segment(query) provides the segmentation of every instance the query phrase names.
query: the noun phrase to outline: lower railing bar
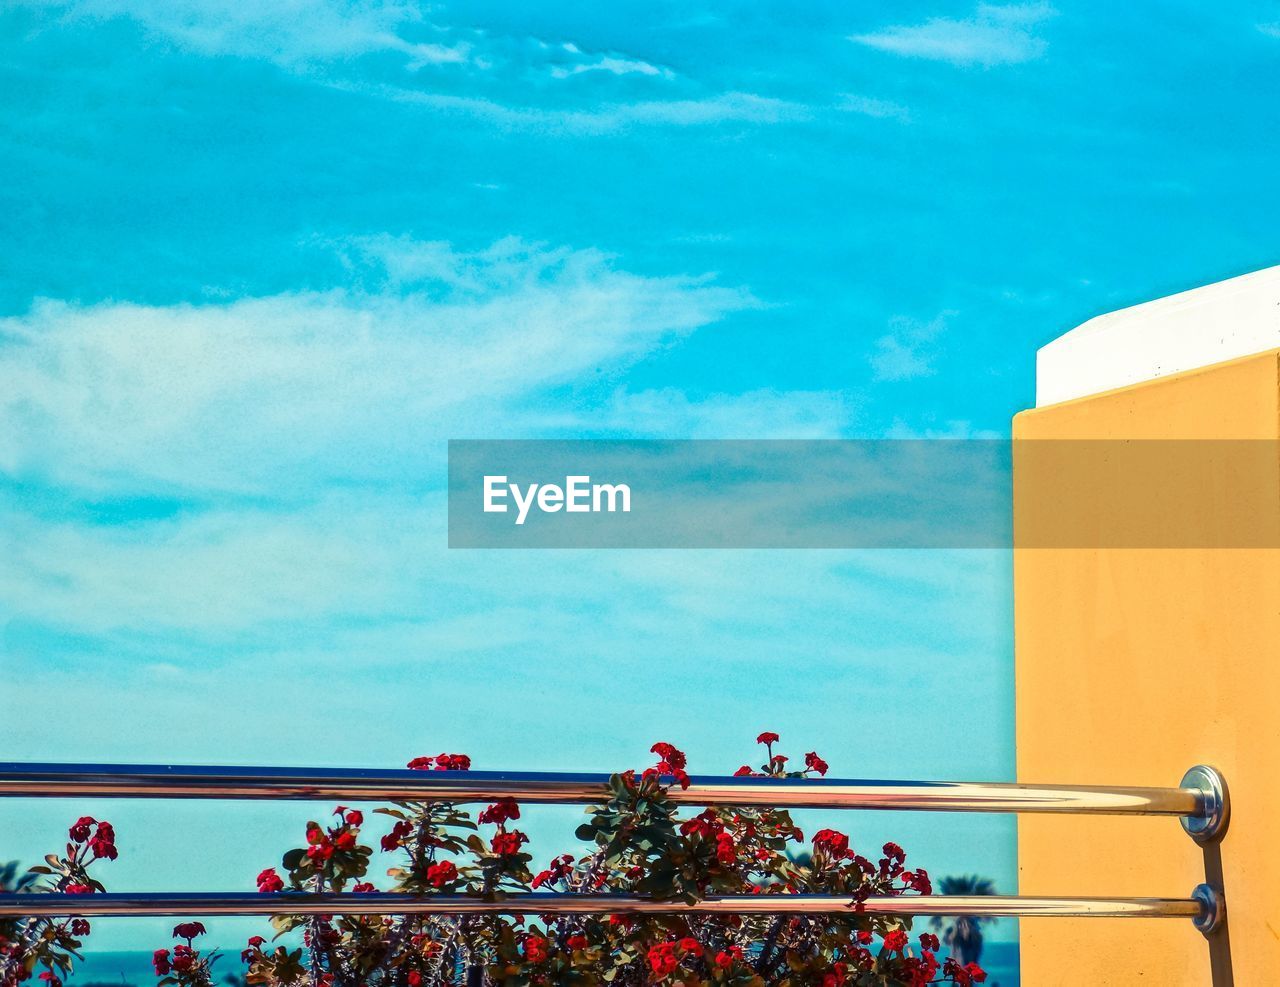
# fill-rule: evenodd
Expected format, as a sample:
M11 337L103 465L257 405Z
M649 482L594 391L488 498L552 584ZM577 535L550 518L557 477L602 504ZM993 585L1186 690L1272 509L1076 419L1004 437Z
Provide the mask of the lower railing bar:
M45 894L0 894L0 917L196 916L302 914L386 915L391 914L621 914L644 913L673 914L853 914L851 899L813 895L761 895L712 897L691 904L625 895L588 895L520 893L495 902L455 895L423 896L387 893L163 893ZM1212 906L1199 887L1192 898L1113 898L1009 896L876 896L864 901L866 914L911 916L1070 917L1117 918L1189 918L1201 924Z
M0 797L61 797L364 800L399 800L480 802L506 796L528 803L594 803L602 801L607 776L591 774L408 771L400 770L75 764L0 763ZM1221 811L1213 790L1200 786L1198 777L1191 787L1060 786L1007 783L695 777L687 789L672 785L669 796L673 802L697 805L770 805L787 807L990 812L1162 815L1202 821Z

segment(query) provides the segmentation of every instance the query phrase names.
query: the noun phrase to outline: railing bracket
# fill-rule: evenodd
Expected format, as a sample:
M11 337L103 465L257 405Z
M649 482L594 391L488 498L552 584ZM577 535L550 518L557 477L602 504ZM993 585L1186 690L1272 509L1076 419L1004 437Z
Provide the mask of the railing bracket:
M1226 910L1225 899L1222 892L1206 884L1200 884L1192 891L1192 898L1200 902L1203 910L1199 916L1193 919L1194 926L1207 937L1216 931L1226 920Z
M1229 822L1230 808L1229 797L1225 779L1216 768L1206 765L1196 765L1185 774L1179 787L1198 790L1202 801L1200 812L1195 815L1181 817L1182 827L1198 844L1207 845L1219 841L1225 833Z

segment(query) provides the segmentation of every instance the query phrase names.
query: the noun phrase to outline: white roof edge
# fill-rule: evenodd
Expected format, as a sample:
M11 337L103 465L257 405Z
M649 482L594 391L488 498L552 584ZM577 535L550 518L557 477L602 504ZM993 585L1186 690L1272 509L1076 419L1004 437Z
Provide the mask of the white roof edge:
M1036 406L1040 407L1234 359L1280 347L1280 265L1161 298L1092 318L1041 348L1037 353Z

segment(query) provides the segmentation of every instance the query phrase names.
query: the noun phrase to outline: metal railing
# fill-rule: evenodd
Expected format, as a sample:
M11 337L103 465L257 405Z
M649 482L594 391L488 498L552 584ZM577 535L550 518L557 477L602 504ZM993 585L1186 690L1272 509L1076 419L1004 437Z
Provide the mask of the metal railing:
M400 800L469 803L511 797L526 803L590 804L605 801L608 776L589 774L459 772L359 769L0 763L0 797L45 798L264 799L369 801ZM688 788L671 787L668 798L680 804L810 808L1175 816L1197 843L1208 845L1222 838L1230 816L1226 784L1215 769L1201 765L1189 770L1178 787L1064 786L993 783L693 777ZM0 894L0 916L360 914L597 913L754 913L835 914L849 911L850 899L809 895L718 896L689 904L624 895L517 894L497 902L463 896L294 892L258 894L174 892L170 893L49 894L31 895ZM1221 924L1225 910L1220 890L1201 884L1186 898L1115 898L1012 896L951 896L871 897L861 904L866 913L920 916L1099 917L1190 918L1206 935Z

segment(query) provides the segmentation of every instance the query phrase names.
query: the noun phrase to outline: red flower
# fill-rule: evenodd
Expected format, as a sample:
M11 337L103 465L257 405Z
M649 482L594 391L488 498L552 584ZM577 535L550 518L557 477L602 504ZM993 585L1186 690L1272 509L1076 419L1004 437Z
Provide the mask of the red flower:
M349 829L338 834L334 839L334 844L337 849L345 851L349 851L355 848L356 844L356 834Z
M381 848L384 852L392 850L402 845L403 839L411 834L413 828L411 823L406 820L397 821L389 834L382 837Z
M418 987L422 982L421 974L417 971L411 971L407 974L406 981L409 987Z
M72 883L61 889L68 894L89 894L93 893L93 888L88 885L76 883Z
M258 891L264 893L277 892L283 890L284 884L282 880L274 869L268 868L259 873L256 880Z
M753 771L749 765L743 765L734 772L734 777L752 776Z
M849 851L849 839L847 835L831 829L824 829L816 833L813 839L815 849L822 849L830 856L837 859L843 859Z
M471 760L466 754L441 754L436 757L436 771L463 771L470 770Z
M77 843L83 843L89 838L90 828L96 821L93 817L83 816L78 819L77 822L70 827L69 834L71 840Z
M479 814L478 821L483 824L496 824L501 826L508 821L520 818L520 810L516 801L509 797L504 797L488 807Z
M169 974L172 969L170 961L170 951L167 949L156 949L153 954L153 965L156 976L163 976Z
M673 773L687 768L687 759L684 753L669 743L660 742L653 745L650 752L658 754L660 760L670 766L670 770L663 773Z
M940 948L940 942L937 936L931 933L922 933L919 938L921 949L937 952Z
M90 924L86 919L78 918L73 920L70 927L72 935L79 937L89 935L91 930Z
M96 831L93 836L88 839L88 844L93 852L95 859L117 859L118 853L114 844L115 836L113 828L109 822L98 822ZM83 817L82 822L90 817ZM78 829L79 824L72 829Z
M765 745L772 745L780 740L779 734L772 732L763 732L757 736L757 743Z
M546 939L538 936L529 935L524 942L525 956L529 963L542 963L548 958L547 948L548 944Z
M114 844L115 836L112 825L107 821L97 822L97 829L93 836L88 839L88 844L93 852L95 859L117 859L118 853ZM90 817L83 817L79 822L83 822ZM78 829L79 824L72 829Z
M191 948L183 945L174 947L172 965L175 972L187 972L194 966L196 957Z
M174 938L181 938L191 940L206 933L206 929L201 922L190 922L177 925L173 931Z
M908 934L899 928L887 934L884 938L884 947L888 950L897 952L905 949L908 944Z
M687 953L702 953L701 944L695 939L691 937L685 937L680 940L678 944L681 950Z
M346 814L345 818L346 822L349 826L357 827L362 825L364 816L360 810L349 810Z
M647 778L665 775L670 775L674 777L683 789L687 789L692 781L683 768L662 760L653 767L645 770L641 778ZM680 754L682 760L684 755Z
M975 983L982 983L986 981L987 976L984 970L975 963L970 963L962 966L952 958L948 958L943 965L943 972L944 976L950 977L958 987L968 987Z
M727 950L718 952L715 958L715 962L717 966L723 969L729 969L735 962L743 959L743 952L741 948L736 946L730 946Z
M352 889L353 893L377 893L378 890L376 886L368 882L357 882Z
M705 839L709 839L723 830L723 826L720 822L713 809L708 808L697 815L681 823L680 830L683 835L697 835Z
M492 851L499 856L509 856L518 853L521 845L528 842L528 837L519 831L513 830L509 832L496 833L491 842Z
M722 864L727 866L735 863L737 858L736 847L731 835L726 832L720 832L716 837L716 850L717 860Z
M334 847L326 838L324 842L309 847L306 853L307 857L313 861L318 862L328 861L333 855L334 851Z
M587 939L584 935L578 934L567 937L567 944L571 950L585 950L589 944Z
M873 935L870 931L864 930L859 930L856 935L857 942L863 945L869 945L873 940Z
M429 865L426 874L427 881L438 889L443 887L457 879L458 874L456 866L450 860Z
M535 890L545 884L550 884L567 878L573 872L573 857L568 853L552 859L547 870L542 871L534 877L531 886Z
M414 758L406 764L408 769L415 770L431 770L435 758L427 756L420 756Z
M660 977L664 977L675 971L680 963L675 951L675 943L666 942L657 944L649 949L646 956L648 962L654 974Z
M915 871L904 871L901 876L908 889L914 890L923 895L932 895L932 887L930 879L926 871L922 868Z
M39 974L39 979L45 981L49 984L49 987L63 987L63 982L51 971L46 971Z
M827 762L814 752L808 752L805 756L805 760L806 768L816 772L821 776L825 776L829 768Z
M262 945L265 940L263 936L255 935L250 937L247 942L249 946L256 949Z

